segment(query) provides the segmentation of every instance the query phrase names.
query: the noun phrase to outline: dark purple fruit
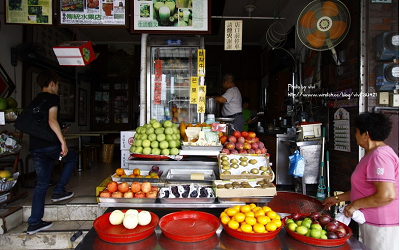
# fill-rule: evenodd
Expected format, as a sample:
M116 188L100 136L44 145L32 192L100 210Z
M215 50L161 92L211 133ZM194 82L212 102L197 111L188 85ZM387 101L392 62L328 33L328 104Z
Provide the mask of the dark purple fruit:
M300 219L301 215L299 213L295 212L294 211L291 215L291 218L296 221Z
M331 222L330 222L325 225L327 226L325 226L327 231L331 232L335 232L337 231L337 227L335 223Z
M311 213L309 217L313 220L318 220L318 218L322 215L318 212L315 212Z
M156 172L159 170L159 166L155 165L153 167L152 165L152 169L155 173Z
M335 232L327 232L327 238L330 239L338 239L338 237Z
M327 225L330 221L330 215L329 217L324 215L320 216L318 220L321 226L323 226Z

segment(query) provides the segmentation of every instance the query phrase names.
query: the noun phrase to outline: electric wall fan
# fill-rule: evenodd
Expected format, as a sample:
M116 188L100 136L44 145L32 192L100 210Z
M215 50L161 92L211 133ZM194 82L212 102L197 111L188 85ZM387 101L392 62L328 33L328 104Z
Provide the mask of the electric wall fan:
M301 42L307 47L313 50L320 51L327 50L331 50L336 64L340 66L341 62L336 53L334 47L340 43L344 39L348 32L350 27L350 15L346 6L341 2L337 0L322 1L320 0L314 0L307 5L302 11L299 16L296 27L297 27L297 34Z

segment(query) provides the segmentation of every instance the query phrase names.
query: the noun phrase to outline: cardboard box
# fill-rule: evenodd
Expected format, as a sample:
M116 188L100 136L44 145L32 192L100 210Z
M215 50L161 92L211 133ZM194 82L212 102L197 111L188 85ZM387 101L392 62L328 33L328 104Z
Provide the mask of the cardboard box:
M267 178L271 183L274 179L275 175L269 163L269 154L233 154L229 155L222 153L218 155L218 159L220 179L246 179L263 178ZM255 174L251 173L251 169L257 169L259 173ZM224 160L222 159L227 159L229 165L223 165ZM242 160L248 164L246 166L241 165ZM229 171L231 174L224 174L224 171ZM245 170L249 174L242 174ZM233 164L238 164L236 169Z
M131 154L128 148L128 150L123 149L125 150L121 150L121 168L128 169L129 169L129 165L126 162L129 158Z
M99 201L98 197L100 192L101 192L106 188L108 183L112 181L112 180L111 176L110 176L106 178L103 182L99 184L100 185L96 187L96 199L98 203Z
M120 146L121 150L129 150L132 145L134 141L134 136L136 133L136 131L121 131L120 134Z
M261 178L254 179L242 179L220 180L213 180L213 188L216 195L218 197L230 198L235 197L256 197L271 196L275 196L277 192L276 193L276 188L274 184L265 179ZM236 188L218 188L218 185L222 185L229 184L233 185L234 182L242 183L243 182L247 182L253 188L240 188L242 187ZM260 181L264 181L266 188L254 188L260 185L256 183Z
M98 54L95 54L92 47L92 42L88 41L67 41L62 43L57 46L53 47L53 50L57 58L60 65L63 66L85 66L97 58Z

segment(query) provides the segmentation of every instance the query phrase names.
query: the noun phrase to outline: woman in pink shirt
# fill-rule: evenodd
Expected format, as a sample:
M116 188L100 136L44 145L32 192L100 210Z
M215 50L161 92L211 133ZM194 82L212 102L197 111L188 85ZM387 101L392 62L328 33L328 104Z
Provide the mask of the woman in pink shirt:
M392 126L391 122L388 117L380 113L364 113L358 116L355 121L356 131L355 137L359 146L365 149L365 154L356 167L351 177L351 190L334 197L329 197L323 200L322 204L329 207L341 201L351 201L344 209L344 216L351 217L356 210L360 210L365 216L366 222L360 226L360 235L364 244L375 250L388 250L399 249L399 158L390 146L386 145L383 141L389 137Z

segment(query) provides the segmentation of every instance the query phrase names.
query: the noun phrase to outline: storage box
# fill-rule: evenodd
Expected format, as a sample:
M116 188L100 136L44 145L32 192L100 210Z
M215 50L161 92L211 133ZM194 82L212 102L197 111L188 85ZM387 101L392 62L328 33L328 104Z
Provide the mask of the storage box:
M129 150L132 145L134 141L134 136L136 133L136 131L121 131L120 134L120 146L121 150Z
M274 184L265 179L261 178L257 178L255 179L242 179L220 180L215 180L213 183L213 187L216 197L255 197L272 196L276 196L276 188ZM237 187L235 188L234 184L237 183L242 184L240 183L246 182L252 187ZM256 186L260 186L260 184L256 184L260 181L262 181L266 184L264 188L256 188ZM233 186L230 188L221 188L217 185L222 185L228 187L226 184Z
M218 159L220 179L236 179L267 178L270 182L274 181L275 175L269 164L269 155L261 154L234 154L228 155L224 153L218 154ZM258 173L252 173L251 170L258 169ZM225 160L230 165L223 165ZM248 165L244 166L240 164L242 163L243 165L244 161ZM223 173L229 170L230 174ZM243 172L247 172L247 174L243 174ZM238 167L236 169L234 164Z
M128 150L123 149L125 150L121 150L121 168L128 169L129 169L129 165L126 162L129 158L131 154L128 148Z
M315 138L321 137L321 129L322 123L314 122L309 123L305 122L303 122L298 126L296 126L298 135L297 141L302 141L306 139Z
M67 41L62 43L57 46L53 47L53 50L57 58L60 65L63 66L85 66L97 58L98 54L95 54L92 47L92 43L89 41Z
M96 187L96 199L98 203L99 201L99 193L104 190L107 186L108 183L112 181L112 180L111 176L110 176L106 178L103 182L99 184L100 185Z

